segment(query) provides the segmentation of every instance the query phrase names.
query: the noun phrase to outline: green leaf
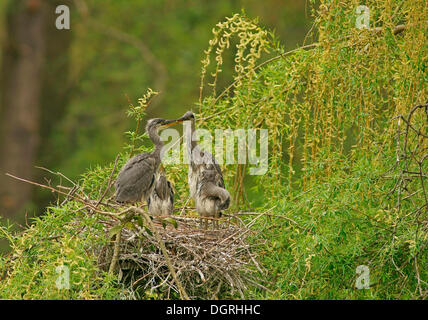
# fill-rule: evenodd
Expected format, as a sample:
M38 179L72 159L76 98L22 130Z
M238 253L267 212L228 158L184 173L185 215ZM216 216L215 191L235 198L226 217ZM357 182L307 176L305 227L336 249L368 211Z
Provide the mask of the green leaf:
M130 230L134 230L136 229L134 224L131 222L127 222L125 225L125 227L129 229Z
M141 215L137 215L136 217L137 223L140 227L143 227L144 226L144 222Z
M152 236L153 236L152 231L146 226L144 226L144 228L149 235Z
M113 226L109 231L109 236L110 238L117 234L122 230L123 226L120 224Z
M178 228L178 224L176 220L172 218L165 218L164 220L172 224L176 229Z

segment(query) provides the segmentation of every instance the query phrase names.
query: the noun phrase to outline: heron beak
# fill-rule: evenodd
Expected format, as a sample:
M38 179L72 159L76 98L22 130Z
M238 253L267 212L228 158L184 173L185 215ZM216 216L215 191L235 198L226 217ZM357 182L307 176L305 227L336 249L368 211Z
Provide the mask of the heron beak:
M162 123L161 128L167 128L174 125L182 122L186 120L184 119L178 118L180 119L169 120L165 120L163 124Z

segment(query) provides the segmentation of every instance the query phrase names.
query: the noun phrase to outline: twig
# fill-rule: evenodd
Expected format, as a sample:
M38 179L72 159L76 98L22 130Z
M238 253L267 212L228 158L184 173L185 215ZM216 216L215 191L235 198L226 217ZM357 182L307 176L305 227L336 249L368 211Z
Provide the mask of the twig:
M66 176L60 172L54 172L46 168L39 166L35 166L35 168L43 170L55 175L57 175L61 177L62 177L68 181L74 186L76 186L76 184L70 179Z
M186 300L190 300L190 299L183 287L183 286L178 278L167 251L164 243L160 237L150 218L146 212L142 210L137 210L142 214L146 221L149 225L158 242L166 261L169 269L179 290L181 298Z
M118 160L120 156L120 154L119 153L116 157L113 168L109 177L107 187L104 192L100 198L97 202L95 206L95 207L99 207L98 206L104 198L109 189L110 189L111 185L112 178L115 171Z
M63 195L68 196L74 200L80 202L84 204L91 209L96 212L105 215L107 215L116 219L120 219L117 215L113 213L100 210L95 207L88 201L79 197L64 192L47 185L45 185L31 181L18 177L8 173L5 174L5 175L17 180L34 185L50 190L51 192L55 192Z
M276 56L269 59L263 62L252 69L252 71L257 70L266 65L270 63L290 55L300 50L312 49L317 47L321 44L318 42L306 45L305 45L287 52ZM248 72L245 74L240 76L227 87L227 88L223 90L221 94L217 96L211 106L213 106L229 91L240 81L247 76ZM406 30L406 25L397 25L393 30L393 34L396 35ZM384 30L381 26L370 30L378 33ZM350 38L350 36L346 36L343 40Z
M121 236L121 230L118 230L120 231L116 234L115 239L114 250L112 260L109 269L109 274L113 274L114 271L118 260L120 248Z
M284 219L288 221L293 223L294 224L299 228L303 230L305 229L304 227L300 226L301 225L292 219L288 217L275 214L271 214L265 213L264 214L264 215L276 218L279 218ZM251 212L239 212L234 215L259 215L264 213Z

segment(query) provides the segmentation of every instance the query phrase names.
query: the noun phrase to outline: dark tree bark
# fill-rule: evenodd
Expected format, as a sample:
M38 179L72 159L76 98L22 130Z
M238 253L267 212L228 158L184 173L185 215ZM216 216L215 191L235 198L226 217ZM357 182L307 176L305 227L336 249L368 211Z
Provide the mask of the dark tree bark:
M2 74L2 93L0 127L0 215L8 217L13 217L19 213L31 198L32 187L7 177L4 173L9 173L30 179L34 176L34 162L36 158L39 144L40 118L40 105L42 70L45 54L45 34L47 6L46 2L41 0L12 0L7 10L6 39L3 49Z
M45 159L44 154L49 152L50 146L44 143L49 137L53 128L65 114L73 84L70 83L68 70L69 62L69 50L71 42L72 30L58 30L55 26L55 22L58 16L55 12L56 7L60 5L66 5L72 10L72 0L50 0L48 3L48 10L46 18L46 60L43 67L42 82L43 80L41 99L42 108L41 113L41 126L40 130L41 138L43 142L41 152L41 159Z
M74 19L71 19L71 30L58 30L55 26L55 22L58 16L55 12L56 7L60 5L66 5L73 11L73 0L50 0L48 3L48 10L46 20L46 42L45 61L42 72L41 104L40 125L40 142L37 160L38 165L48 168L56 168L66 156L63 150L54 149L52 141L55 139L52 133L55 128L61 124L61 120L65 116L71 95L74 93L75 85L77 80L69 78L70 52L70 48L74 23ZM51 192L37 188L32 200L36 205L38 213L42 213L44 208L54 199ZM36 174L35 179L40 181L46 176L46 172L41 170L36 170Z

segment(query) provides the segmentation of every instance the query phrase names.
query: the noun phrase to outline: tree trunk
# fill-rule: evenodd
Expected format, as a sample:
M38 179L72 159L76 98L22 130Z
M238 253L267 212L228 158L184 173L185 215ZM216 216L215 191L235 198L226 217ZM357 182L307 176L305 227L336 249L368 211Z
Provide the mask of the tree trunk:
M39 142L39 133L40 129L39 122L40 115L41 75L45 52L45 33L46 5L44 0L12 0L7 11L6 40L3 48L2 77L2 93L0 127L0 215L11 218L19 214L31 198L32 192L31 186L4 176L8 173L29 179L33 178L34 172L33 168L37 153Z
M66 157L63 150L54 149L53 142L55 139L53 132L60 124L65 115L77 80L69 78L70 53L70 49L74 24L74 19L71 20L71 29L67 30L63 29L59 31L55 26L55 22L58 16L55 12L56 7L60 5L67 5L72 11L73 5L73 0L49 0L48 5L46 35L45 62L42 73L42 84L40 101L42 106L40 116L40 144L38 152L37 163L42 166L50 169L57 168L58 164ZM44 209L54 198L52 194L40 188L36 188L33 198L33 202L35 205L36 214L44 213ZM46 172L41 170L36 170L35 179L40 181L47 176Z

